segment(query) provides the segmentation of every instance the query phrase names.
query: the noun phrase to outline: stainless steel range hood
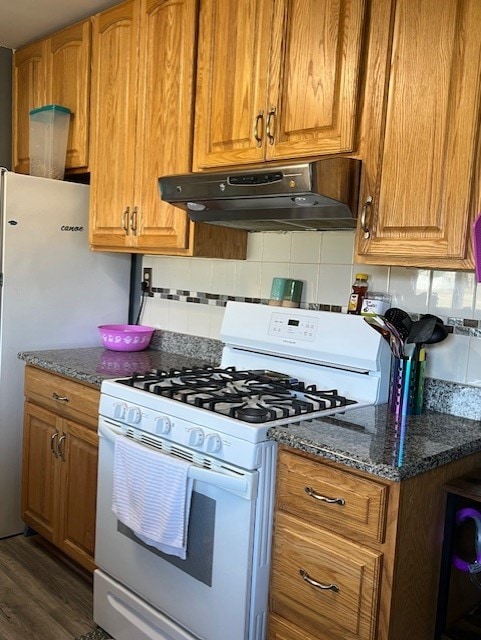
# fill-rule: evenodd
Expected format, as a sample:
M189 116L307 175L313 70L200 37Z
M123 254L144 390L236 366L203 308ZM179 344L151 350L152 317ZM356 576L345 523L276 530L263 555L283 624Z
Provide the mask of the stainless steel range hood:
M187 211L192 220L254 231L285 230L326 230L351 229L356 226L361 161L351 158L337 157L273 167L269 165L233 171L209 172L159 177L161 199Z

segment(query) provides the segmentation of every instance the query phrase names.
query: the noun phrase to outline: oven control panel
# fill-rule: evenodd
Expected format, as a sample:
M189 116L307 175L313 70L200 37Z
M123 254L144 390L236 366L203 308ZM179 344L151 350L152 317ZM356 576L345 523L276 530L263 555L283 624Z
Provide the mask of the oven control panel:
M285 338L293 340L300 340L312 342L315 341L318 328L319 320L313 317L307 317L294 314L289 315L278 313L272 313L271 319L268 332L270 336L280 338Z

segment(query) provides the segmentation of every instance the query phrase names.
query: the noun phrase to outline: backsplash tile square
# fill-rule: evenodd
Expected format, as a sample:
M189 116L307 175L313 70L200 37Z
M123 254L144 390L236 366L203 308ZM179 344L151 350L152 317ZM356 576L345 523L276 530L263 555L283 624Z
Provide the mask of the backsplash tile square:
M264 232L263 255L263 262L290 262L291 242L291 235L293 234L282 232ZM255 234L250 234L249 239L251 235L257 235Z
M393 267L390 274L389 291L392 297L392 306L400 307L411 313L428 313L428 308L431 279L431 270L423 269Z
M322 234L313 232L292 232L291 245L291 252L290 261L293 263L319 264L320 260Z
M319 267L319 281L317 291L317 302L322 304L339 305L347 308L348 297L351 291L352 279L352 265L333 265L321 264Z
M473 272L463 272L433 271L431 293L429 303L429 311L436 315L443 316L450 315L455 317L472 318L474 311L475 285Z
M321 249L320 262L323 264L345 264L352 265L354 253L354 245L355 231L344 231L320 232L319 234L321 241Z
M426 368L426 376L448 381L462 383L466 382L468 363L468 357L470 349L470 338L459 336L451 335L443 342L427 347Z

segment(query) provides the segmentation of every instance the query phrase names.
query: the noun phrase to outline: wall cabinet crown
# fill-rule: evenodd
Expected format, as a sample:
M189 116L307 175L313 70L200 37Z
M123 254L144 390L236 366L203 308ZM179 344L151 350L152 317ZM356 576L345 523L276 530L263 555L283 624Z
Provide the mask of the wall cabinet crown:
M194 168L198 169L345 152L354 150L361 48L365 8L365 0L201 0L194 152Z

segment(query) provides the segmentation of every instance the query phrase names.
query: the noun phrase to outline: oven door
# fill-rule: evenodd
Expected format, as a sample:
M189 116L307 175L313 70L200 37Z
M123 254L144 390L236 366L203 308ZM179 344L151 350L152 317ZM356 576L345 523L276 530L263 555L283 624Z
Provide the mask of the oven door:
M183 560L163 553L143 543L127 527L117 520L112 511L112 487L115 438L124 437L114 422L101 418L99 424L99 463L96 536L96 562L100 570L129 591L144 600L153 608L187 631L187 635L144 635L139 631L138 638L196 637L211 640L245 640L248 636L255 512L258 478L258 473L230 467L222 471L197 466L191 467L194 481L188 532L187 559ZM116 615L122 615L122 610L131 610L138 598L134 597L132 601L116 604ZM95 595L95 611L99 612L109 603L99 603ZM95 621L102 626L102 613L98 614ZM181 453L183 458L191 450L183 449ZM167 455L159 450L159 456Z

